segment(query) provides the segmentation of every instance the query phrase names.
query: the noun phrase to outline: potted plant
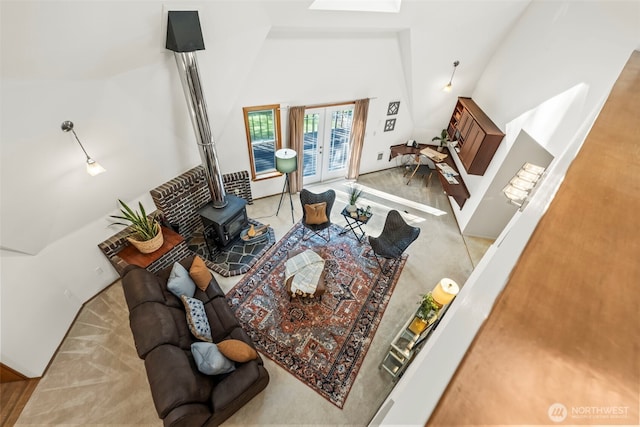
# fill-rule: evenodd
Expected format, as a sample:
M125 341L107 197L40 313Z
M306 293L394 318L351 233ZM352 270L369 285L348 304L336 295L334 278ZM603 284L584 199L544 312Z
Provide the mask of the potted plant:
M363 191L356 186L351 184L349 191L348 196L349 194L349 204L347 207L347 211L350 212L356 212L357 208L356 203L362 192Z
M416 312L415 317L409 327L410 330L417 335L421 334L424 330L436 320L439 314L441 307L434 299L430 292L422 296L419 307Z
M120 210L123 215L111 215L112 218L128 221L128 223L116 222L114 224L129 226L132 232L127 240L142 253L150 253L155 251L161 247L163 243L163 237L159 223L154 215L147 216L144 208L141 202L139 202L139 211L135 211L129 207L126 203L119 199L118 200L121 206Z
M439 141L439 145L437 151L441 152L443 147L447 146L448 142L450 142L451 141L447 132L446 129L442 129L441 134L432 138L432 141Z

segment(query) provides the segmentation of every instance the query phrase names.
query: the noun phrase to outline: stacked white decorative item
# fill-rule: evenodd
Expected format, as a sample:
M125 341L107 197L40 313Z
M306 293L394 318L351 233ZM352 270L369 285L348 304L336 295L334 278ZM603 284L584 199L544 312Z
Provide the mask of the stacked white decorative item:
M508 202L524 210L525 203L544 172L546 168L529 163L525 163L522 167L503 190L503 192L507 198Z

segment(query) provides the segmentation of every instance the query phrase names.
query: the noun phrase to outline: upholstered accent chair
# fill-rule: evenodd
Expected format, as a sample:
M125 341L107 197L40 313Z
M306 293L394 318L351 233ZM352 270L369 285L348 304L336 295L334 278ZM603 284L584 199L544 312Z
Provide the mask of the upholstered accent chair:
M392 267L394 263L398 261L412 242L416 240L420 233L420 228L407 224L397 210L391 210L387 215L383 229L381 233L378 237L368 236L369 242L377 262L383 272L389 271ZM385 271L382 259L389 259L393 261Z
M330 232L329 228L331 224L331 210L335 201L336 194L334 190L330 189L322 193L317 194L303 188L300 193L300 199L302 207L303 240L309 240L305 236L308 229L328 242L330 239ZM326 230L327 237L320 233L324 230Z

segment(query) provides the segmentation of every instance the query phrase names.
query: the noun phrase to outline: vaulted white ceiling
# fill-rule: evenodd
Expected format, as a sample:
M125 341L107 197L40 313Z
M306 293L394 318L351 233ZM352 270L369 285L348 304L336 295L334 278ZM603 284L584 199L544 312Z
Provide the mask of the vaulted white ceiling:
M113 192L126 199L144 193L164 177L168 167L149 170L145 179L130 181L126 175L150 148L159 155L158 163L179 170L166 136L182 134L174 120L158 120L173 111L159 105L175 99L177 109L184 108L176 82L166 81L176 69L165 47L167 10L196 9L200 13L207 57L206 87L210 96L210 112L222 133L238 126L234 108L250 74L262 66L257 61L268 42L276 38L323 41L326 50L336 45L331 39L355 40L368 39L366 45L386 40L379 45L389 47L389 39L395 39L404 82L398 82L407 98L402 110L412 118L415 136L429 133L445 124L455 98L439 90L450 78L453 60L461 61L454 80L459 95L470 95L494 51L528 5L530 1L403 1L399 13L311 10L312 0L298 1L133 1L2 1L2 51L1 72L5 85L3 117L12 126L5 126L2 143L4 153L13 153L10 164L3 158L3 176L31 167L40 172L19 182L3 179L3 223L31 223L25 229L6 227L2 237L2 248L34 254L88 222L104 216L112 207ZM110 185L103 189L109 199L87 204L82 193L72 189L86 186L67 174L77 150L58 129L60 121L75 120L81 141L91 137L96 143L87 150L110 170ZM289 57L295 58L297 52L279 52L278 64L285 68ZM38 200L48 203L50 214L43 217L37 212ZM358 64L358 48L349 53L350 64ZM31 188L31 197L23 207L24 188ZM159 95L158 88L170 87L169 97ZM351 66L347 62L336 67L335 73ZM110 142L98 145L98 133ZM64 184L57 176L62 173L71 184ZM190 154L178 153L188 165ZM33 157L33 152L47 155Z

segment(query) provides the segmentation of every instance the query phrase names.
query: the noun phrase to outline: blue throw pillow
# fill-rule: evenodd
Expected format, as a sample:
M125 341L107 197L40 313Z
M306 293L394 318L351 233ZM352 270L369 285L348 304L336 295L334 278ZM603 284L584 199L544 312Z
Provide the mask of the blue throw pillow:
M185 295L192 298L196 290L196 285L190 276L188 270L179 263L175 261L168 280L167 289L179 298Z
M197 338L202 341L212 342L212 339L210 325L207 318L203 302L196 298L191 298L184 295L181 298L185 307L186 317L191 333Z
M208 375L216 375L228 373L236 369L233 362L221 354L215 343L195 342L191 344L191 351L198 370L202 373Z

